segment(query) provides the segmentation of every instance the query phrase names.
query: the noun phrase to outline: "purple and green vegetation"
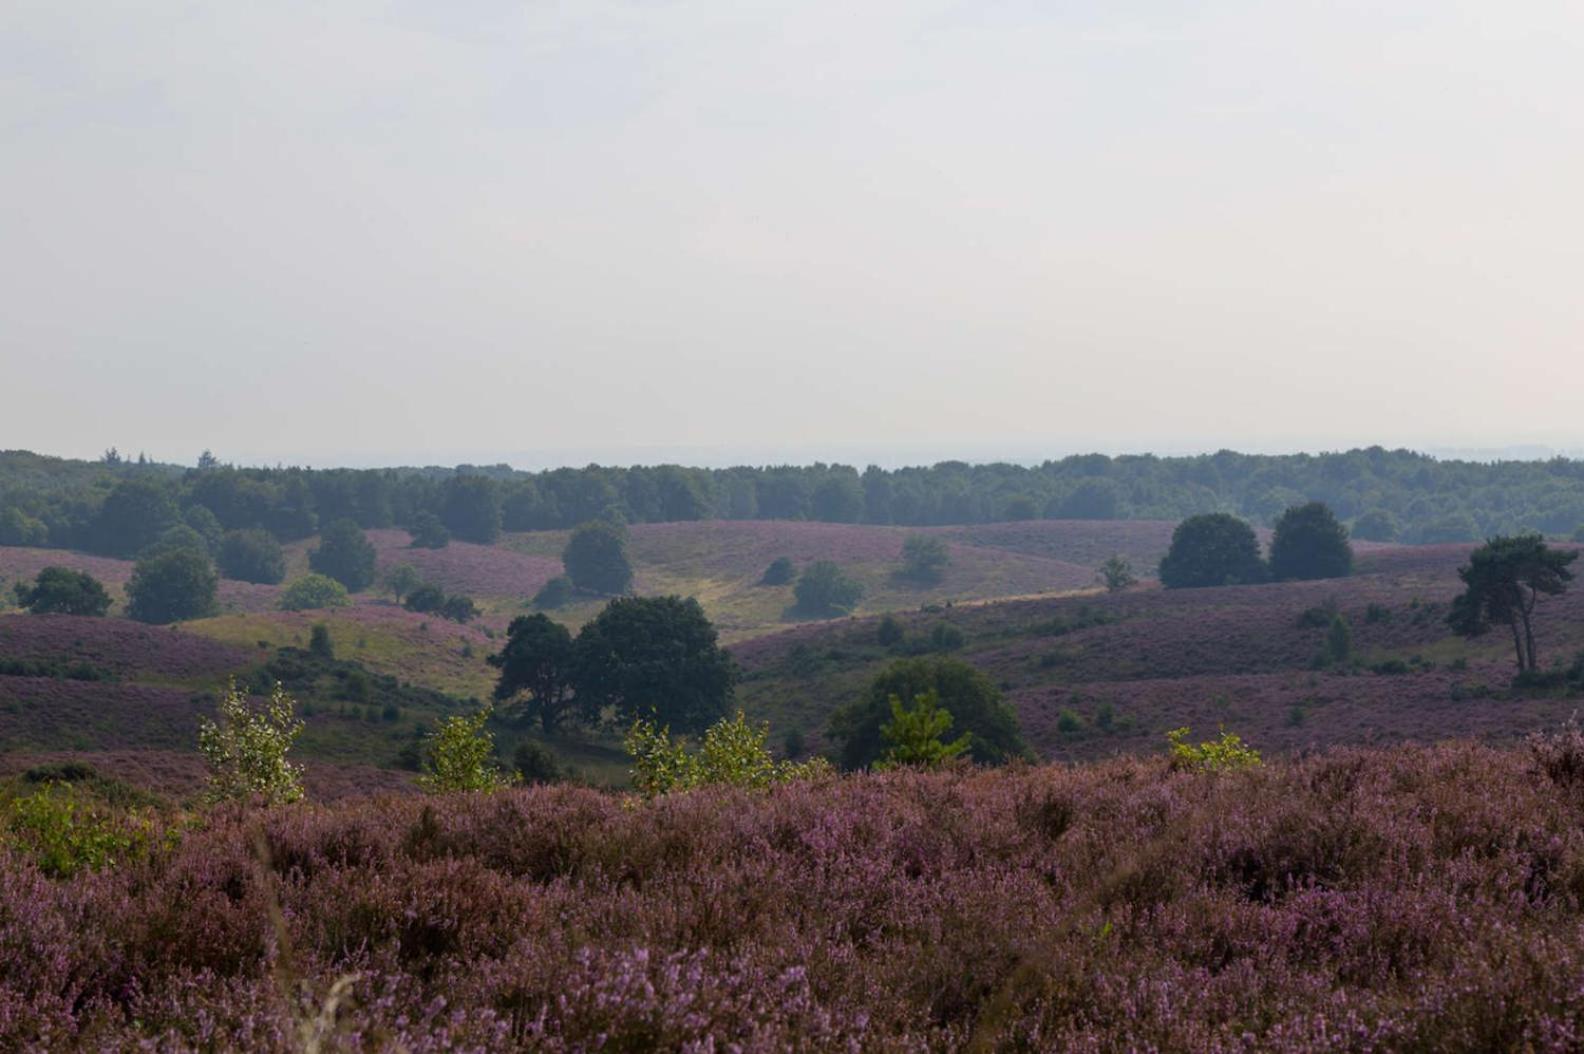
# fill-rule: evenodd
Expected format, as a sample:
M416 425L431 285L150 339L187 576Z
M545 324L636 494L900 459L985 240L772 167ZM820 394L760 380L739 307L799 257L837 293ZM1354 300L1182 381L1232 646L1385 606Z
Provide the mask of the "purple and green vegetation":
M1201 771L1160 758L1068 767L884 773L795 783L760 791L703 789L636 806L625 797L566 786L160 818L148 834L101 801L10 812L0 864L0 1047L297 1050L308 1033L329 1049L744 1049L1577 1050L1584 1020L1584 742L1576 731L1502 750L1469 745L1337 750L1300 760Z

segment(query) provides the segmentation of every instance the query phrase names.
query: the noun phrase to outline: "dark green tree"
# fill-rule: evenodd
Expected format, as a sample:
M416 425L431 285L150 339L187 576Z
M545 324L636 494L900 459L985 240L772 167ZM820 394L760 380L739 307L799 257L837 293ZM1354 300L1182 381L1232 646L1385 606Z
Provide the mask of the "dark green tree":
M861 518L865 507L865 495L857 473L848 467L834 471L813 490L811 501L811 509L814 519L825 522L844 523L855 523Z
M1121 592L1136 583L1137 579L1129 562L1118 554L1113 554L1099 568L1097 576L1110 594Z
M107 613L111 603L111 598L101 583L88 574L57 566L49 566L40 571L31 587L20 581L14 587L17 604L35 614L58 614L101 617Z
M203 505L192 505L183 514L183 523L197 533L203 540L208 552L213 555L218 553L224 532L223 527L213 512Z
M139 553L155 542L164 531L179 521L178 511L169 486L152 479L135 478L122 481L107 496L96 518L93 531L98 550L117 556L129 557Z
M437 550L445 548L450 544L451 534L448 528L434 512L422 511L415 515L408 529L411 540L411 547Z
M1082 482L1057 504L1055 510L1056 518L1069 519L1103 520L1116 519L1121 515L1121 501L1115 484L1107 479L1089 479Z
M1254 583L1265 580L1266 570L1260 557L1258 540L1252 528L1245 522L1225 513L1195 515L1179 523L1174 531L1170 549L1160 563L1159 578L1166 588L1190 588Z
M903 542L901 574L903 578L922 584L934 584L940 582L950 561L950 552L944 540L933 536L918 534L909 534Z
M46 524L15 507L0 508L0 545L11 546L42 546L48 541L49 529Z
M570 580L565 575L552 577L535 594L531 600L533 606L542 610L552 610L564 606L574 598L575 590Z
M1353 557L1347 530L1324 503L1310 502L1286 510L1276 522L1270 553L1270 574L1277 580L1309 580L1345 577L1351 573Z
M349 592L359 592L373 583L375 578L376 551L357 524L348 518L332 522L321 533L319 547L309 552L309 563L312 570L341 582Z
M563 564L571 581L577 589L604 595L619 595L630 589L633 573L626 552L626 530L606 521L592 521L579 527L573 532L563 553Z
M568 628L540 614L515 618L511 623L501 651L488 657L488 662L501 671L493 694L497 702L503 703L523 697L523 715L530 720L538 720L546 734L554 733L566 718L575 714L572 698L574 643Z
M440 518L447 528L460 539L481 544L492 544L500 534L502 519L502 501L500 487L495 480L483 475L466 474L455 476L445 482L441 490Z
M807 615L818 617L830 617L850 613L861 599L864 592L862 584L851 578L836 563L829 561L816 561L802 572L794 589L797 610Z
M1569 567L1579 552L1550 549L1539 535L1523 535L1515 537L1497 536L1473 552L1469 564L1458 570L1466 590L1454 599L1447 621L1455 632L1466 637L1480 636L1498 624L1510 627L1520 673L1535 673L1539 666L1532 620L1540 598L1562 594L1574 576Z
M892 697L909 709L930 695L952 718L951 728L970 735L969 755L980 764L1001 764L1030 755L1014 711L987 676L961 660L935 657L896 660L872 681L865 696L834 711L830 721L831 736L841 742L840 763L846 769L866 768L882 758L887 746L882 728L893 720Z
M382 581L385 588L391 591L394 601L400 605L406 595L423 583L421 577L414 565L403 563L392 566L384 573Z
M227 532L222 536L217 563L225 578L261 584L277 584L284 580L286 569L284 550L274 536L262 529L253 528Z
M161 551L139 560L135 566L128 587L128 615L140 621L162 624L176 621L208 617L215 612L218 575L209 558L200 551L188 547Z
M794 564L789 556L779 556L766 567L761 579L761 584L769 586L777 586L784 585L792 581L796 575Z
M584 626L575 642L575 687L577 702L589 721L609 707L619 725L628 725L639 719L649 720L682 733L700 732L725 714L740 673L729 654L719 646L715 629L696 600L667 596L613 599L599 615Z
M431 583L423 583L411 589L402 605L408 610L418 613L436 613L441 611L447 600L446 594L442 588Z
M1400 527L1396 518L1390 511L1375 509L1363 513L1354 520L1351 535L1361 540L1379 542L1394 542L1400 533Z

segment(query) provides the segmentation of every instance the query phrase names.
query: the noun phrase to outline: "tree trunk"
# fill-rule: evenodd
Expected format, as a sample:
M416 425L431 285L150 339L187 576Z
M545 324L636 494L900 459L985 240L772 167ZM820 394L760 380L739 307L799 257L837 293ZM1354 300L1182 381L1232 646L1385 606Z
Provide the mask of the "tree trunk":
M1509 622L1513 637L1517 662L1521 674L1528 669L1523 637L1520 632L1517 618L1512 618Z

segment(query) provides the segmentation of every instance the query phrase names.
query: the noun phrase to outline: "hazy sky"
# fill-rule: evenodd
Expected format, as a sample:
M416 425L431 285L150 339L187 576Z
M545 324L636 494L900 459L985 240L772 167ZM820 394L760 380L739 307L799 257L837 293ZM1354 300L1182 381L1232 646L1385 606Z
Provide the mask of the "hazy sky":
M347 462L754 460L885 456L1036 456L1044 451L1545 443L1584 447L1584 4L1565 2L1193 2L1186 0L647 2L80 2L4 0L0 29L0 446L90 456L110 445L189 463L204 446L229 459Z

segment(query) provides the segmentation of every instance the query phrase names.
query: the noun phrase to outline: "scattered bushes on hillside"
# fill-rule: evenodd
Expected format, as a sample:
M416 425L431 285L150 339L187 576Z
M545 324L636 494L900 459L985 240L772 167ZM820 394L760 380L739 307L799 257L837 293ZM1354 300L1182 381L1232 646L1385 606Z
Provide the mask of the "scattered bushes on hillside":
M683 740L673 740L667 728L642 720L633 723L623 744L633 759L632 778L634 787L647 798L715 785L760 789L774 784L823 776L832 770L823 757L801 762L777 761L765 746L770 731L767 722L757 728L750 726L741 710L732 718L723 718L706 730L696 751L690 751Z
M1327 506L1318 501L1287 509L1276 522L1270 555L1270 574L1277 580L1309 580L1345 577L1351 573L1353 558L1347 531Z
M127 588L129 616L139 621L160 624L207 617L215 613L218 574L207 556L195 549L179 548L156 553L138 560Z
M1159 578L1166 588L1193 588L1256 583L1265 580L1266 569L1260 557L1258 540L1252 528L1243 521L1224 513L1215 513L1191 517L1179 523L1174 531L1168 554L1160 561Z
M633 571L626 552L626 530L619 525L602 520L586 523L574 530L563 553L563 563L569 579L577 589L603 595L618 595L626 593L632 585Z
M285 555L280 543L268 532L261 529L246 529L226 532L220 542L217 562L221 573L230 579L262 584L277 584L284 580L286 572Z
M325 575L312 573L295 580L284 589L278 603L282 610L295 611L325 609L344 606L351 603L346 588L339 582Z
M416 613L433 614L464 624L477 616L478 611L473 599L459 594L448 595L437 585L426 583L413 588L402 605L408 610Z
M216 720L201 719L197 744L208 769L208 795L212 801L270 805L294 802L302 797L302 768L288 759L288 753L304 726L295 713L295 704L282 685L276 684L267 703L257 710L250 705L246 694L232 681L219 700Z
M895 696L906 707L928 694L953 718L953 727L971 735L970 747L972 760L981 764L1000 764L1030 756L1013 708L1003 700L999 691L984 674L960 660L936 657L895 660L871 682L864 697L838 708L830 718L830 735L842 743L839 761L844 769L867 768L883 757L886 748L882 728L892 718L891 699Z
M803 614L819 617L833 617L850 613L862 598L864 591L863 585L849 576L834 562L821 560L809 565L798 578L794 591L797 610Z
M761 584L768 586L779 586L791 583L796 574L794 564L789 556L780 556L773 560L766 568L761 578Z
M342 519L329 524L321 533L319 546L309 552L309 563L311 570L337 580L352 594L365 589L375 581L376 551L354 520Z
M101 583L88 574L57 566L49 566L40 571L31 587L21 580L14 585L14 595L19 606L35 614L61 614L78 616L101 617L107 613L111 604L111 598Z

